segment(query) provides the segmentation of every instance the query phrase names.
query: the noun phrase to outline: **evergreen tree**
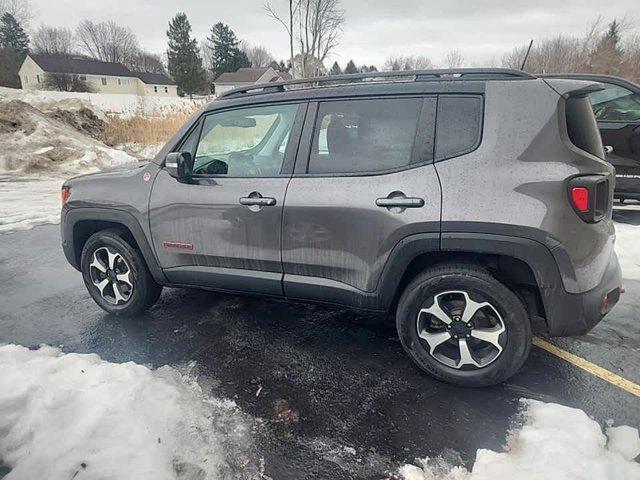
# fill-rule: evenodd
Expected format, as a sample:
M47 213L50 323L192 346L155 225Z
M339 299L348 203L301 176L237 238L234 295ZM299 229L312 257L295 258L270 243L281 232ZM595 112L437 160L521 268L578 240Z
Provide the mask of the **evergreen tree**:
M196 39L191 37L191 26L185 13L178 13L171 21L167 32L168 42L168 67L169 73L178 86L180 93L190 95L205 88L205 72L202 66L202 60L199 55L199 50Z
M370 65L369 68L369 72L378 72L378 70L376 66L372 65Z
M331 75L339 75L343 73L341 68L337 62L338 61L335 61L329 73Z
M620 23L614 19L609 25L607 31L602 35L590 56L591 68L599 73L613 75L619 75L623 56L623 52L620 43Z
M0 19L0 48L5 48L14 50L22 54L28 53L29 47L29 38L23 29L13 15L7 12Z
M347 74L351 74L358 73L359 71L355 64L353 60L350 60L345 68L344 73Z
M207 40L209 41L211 50L211 61L212 65L211 70L214 79L224 72L234 72L241 68L251 67L250 62L246 54L239 47L239 41L233 31L229 26L219 22L212 27L210 36Z

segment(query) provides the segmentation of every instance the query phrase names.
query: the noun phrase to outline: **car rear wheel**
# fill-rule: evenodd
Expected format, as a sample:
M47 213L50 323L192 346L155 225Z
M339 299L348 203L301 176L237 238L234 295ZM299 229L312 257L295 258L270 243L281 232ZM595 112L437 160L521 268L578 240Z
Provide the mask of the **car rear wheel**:
M411 281L401 296L396 314L396 322L399 336L404 348L417 365L435 378L457 385L477 387L492 385L504 381L517 372L528 356L532 337L530 319L524 306L518 296L481 267L473 264L443 264L428 269Z
M92 235L84 245L81 258L81 268L84 282L87 289L94 300L99 306L110 314L122 316L132 316L140 313L157 301L162 291L162 286L156 283L153 279L140 252L123 238L122 232L115 230L104 230Z

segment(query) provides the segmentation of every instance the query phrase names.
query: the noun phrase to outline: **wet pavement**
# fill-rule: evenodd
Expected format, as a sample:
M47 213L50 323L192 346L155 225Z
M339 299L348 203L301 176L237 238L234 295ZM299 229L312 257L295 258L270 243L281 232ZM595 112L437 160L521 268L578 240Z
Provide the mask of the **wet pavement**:
M0 341L32 346L44 343L62 347L65 352L95 353L112 362L132 361L157 366L196 361L205 389L214 396L233 399L255 422L255 455L264 458L266 474L275 479L329 478L334 479L377 478L418 457L442 455L448 462L472 465L477 448L501 449L522 396L581 408L602 424L612 418L615 423L640 427L640 399L534 346L524 368L505 384L487 389L460 389L431 379L412 365L397 339L393 319L319 306L193 290L166 289L157 305L140 318L122 319L106 315L91 300L82 283L80 274L67 264L59 246L58 226L43 226L24 232L0 235ZM558 345L636 383L640 383L640 281L625 280L627 292L611 314L584 338L552 340ZM640 225L640 211L624 211L616 220Z

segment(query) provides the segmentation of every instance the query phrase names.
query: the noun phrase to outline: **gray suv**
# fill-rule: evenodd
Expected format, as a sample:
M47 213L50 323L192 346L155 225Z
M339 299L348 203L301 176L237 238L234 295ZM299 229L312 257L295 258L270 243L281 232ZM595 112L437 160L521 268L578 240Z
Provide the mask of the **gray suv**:
M543 319L551 336L582 335L592 328L617 302L622 291L611 212L615 175L605 156L588 95L602 86L588 81L537 78L519 71L466 69L458 70L378 73L318 78L244 87L226 93L194 115L151 162L126 171L91 174L69 180L63 185L62 244L68 261L82 273L88 291L99 306L113 315L136 315L156 302L164 286L196 287L321 302L369 311L394 313L401 343L416 364L434 377L457 385L482 386L498 383L512 376L527 358L532 340L532 319Z

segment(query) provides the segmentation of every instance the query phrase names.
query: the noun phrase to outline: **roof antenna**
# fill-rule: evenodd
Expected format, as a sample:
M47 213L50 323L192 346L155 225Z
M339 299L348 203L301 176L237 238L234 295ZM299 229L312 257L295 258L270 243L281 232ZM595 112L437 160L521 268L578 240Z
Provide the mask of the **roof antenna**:
M525 66L532 47L534 40L535 39L531 39L525 56L521 65L520 70L524 71Z

